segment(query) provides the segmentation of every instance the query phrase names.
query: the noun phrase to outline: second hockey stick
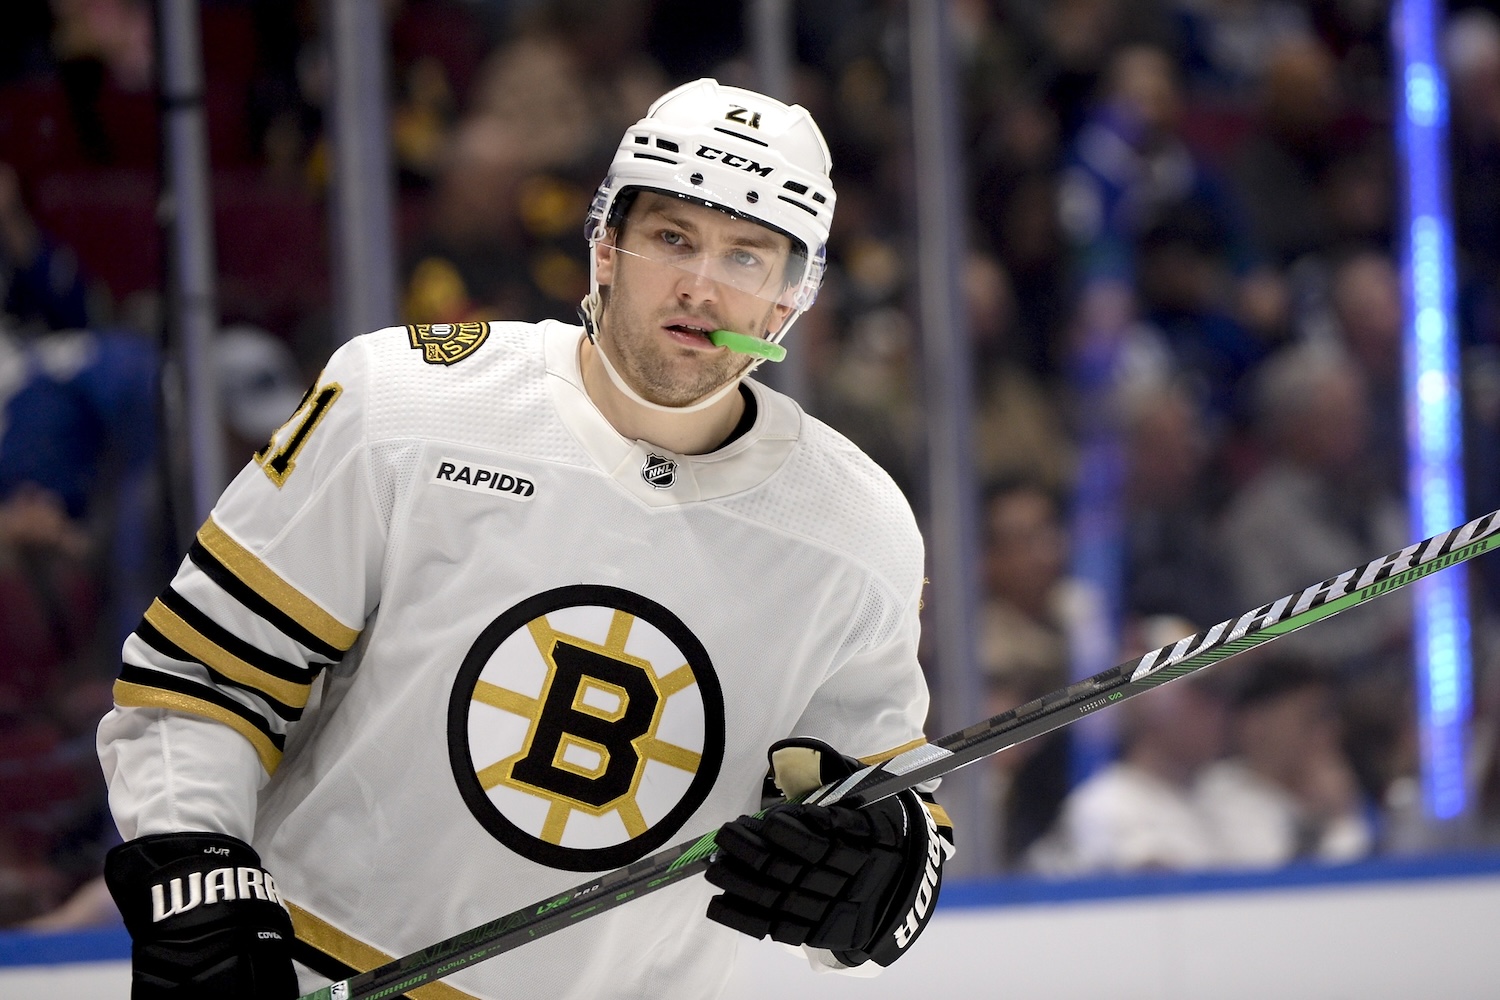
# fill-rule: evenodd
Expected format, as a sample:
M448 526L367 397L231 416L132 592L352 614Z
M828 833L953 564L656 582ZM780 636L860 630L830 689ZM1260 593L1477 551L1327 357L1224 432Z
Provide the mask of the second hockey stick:
M1500 510L1343 573L1013 709L859 771L842 782L815 790L804 801L817 804L864 805L933 779L1023 741L1065 726L1077 719L1390 592L1500 546ZM716 831L659 852L558 895L523 908L377 968L312 992L300 1000L377 1000L394 997L705 870L715 846Z

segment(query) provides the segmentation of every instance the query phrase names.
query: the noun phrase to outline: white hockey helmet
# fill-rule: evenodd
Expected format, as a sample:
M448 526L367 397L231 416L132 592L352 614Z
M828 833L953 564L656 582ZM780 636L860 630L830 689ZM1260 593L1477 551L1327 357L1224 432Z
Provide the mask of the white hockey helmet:
M585 232L591 245L605 238L606 230L617 227L633 192L645 189L684 198L769 227L791 238L793 259L787 273L798 275L783 300L794 310L770 340L779 342L796 318L813 303L826 268L826 246L836 198L830 179L831 159L826 142L810 114L798 104L790 106L753 91L725 86L706 78L680 86L653 102L645 117L628 129L593 200Z

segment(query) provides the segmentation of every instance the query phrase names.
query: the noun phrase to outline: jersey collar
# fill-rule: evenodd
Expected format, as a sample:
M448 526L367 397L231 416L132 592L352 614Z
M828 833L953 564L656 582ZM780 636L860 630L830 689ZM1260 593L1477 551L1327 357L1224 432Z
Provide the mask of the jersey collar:
M627 439L618 433L587 396L579 364L579 350L583 328L550 321L542 325L549 392L559 417L598 468L639 501L656 508L728 496L754 488L778 470L795 447L803 415L795 402L749 378L743 382L755 396L758 414L750 430L716 451L702 455L682 456L645 441ZM670 479L670 485L653 485L643 473L649 465L658 473L652 477L659 484ZM664 473L665 463L672 463L674 468Z

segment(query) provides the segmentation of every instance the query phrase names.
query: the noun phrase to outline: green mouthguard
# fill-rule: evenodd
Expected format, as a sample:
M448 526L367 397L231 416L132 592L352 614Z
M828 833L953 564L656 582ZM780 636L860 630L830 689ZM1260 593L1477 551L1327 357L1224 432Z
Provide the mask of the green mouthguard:
M779 362L786 357L786 349L780 345L742 334L722 329L708 333L708 339L716 346L724 347L731 351L759 358L773 362Z

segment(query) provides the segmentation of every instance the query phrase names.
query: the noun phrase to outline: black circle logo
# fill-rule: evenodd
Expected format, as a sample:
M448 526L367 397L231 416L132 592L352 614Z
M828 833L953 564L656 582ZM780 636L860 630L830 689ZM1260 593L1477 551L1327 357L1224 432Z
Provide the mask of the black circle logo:
M450 761L460 793L477 820L505 846L551 867L580 872L625 866L665 844L707 797L721 766L724 747L724 709L721 689L704 645L668 609L635 593L613 587L581 585L552 590L525 600L496 618L478 637L460 666L448 713Z

